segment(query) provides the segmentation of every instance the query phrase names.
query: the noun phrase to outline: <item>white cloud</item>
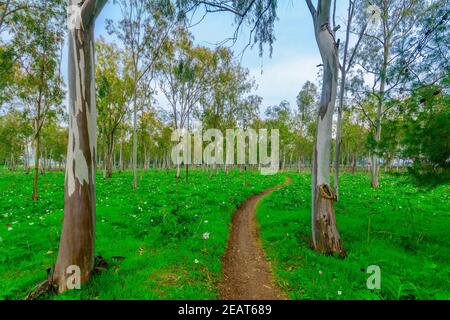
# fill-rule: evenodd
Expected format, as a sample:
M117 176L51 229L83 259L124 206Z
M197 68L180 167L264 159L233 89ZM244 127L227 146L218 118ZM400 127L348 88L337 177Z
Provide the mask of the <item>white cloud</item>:
M250 73L255 79L258 86L257 94L264 98L263 104L264 108L265 106L277 104L283 100L289 101L293 107L295 105L296 97L303 84L308 80L316 82L318 66L321 62L320 56L314 56L292 55L276 62L273 62L263 67L261 75L261 68L254 68L250 69Z

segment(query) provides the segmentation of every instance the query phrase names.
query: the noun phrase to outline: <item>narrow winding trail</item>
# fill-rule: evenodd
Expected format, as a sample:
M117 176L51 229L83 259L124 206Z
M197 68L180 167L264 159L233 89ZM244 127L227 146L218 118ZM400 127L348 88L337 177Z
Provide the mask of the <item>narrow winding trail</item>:
M271 188L257 195L253 196L242 203L235 213L232 222L232 227L228 242L227 249L223 261L223 271L224 277L219 287L220 293L220 299L227 300L284 300L288 299L287 295L280 290L275 284L270 263L266 258L259 238L258 225L256 219L256 209L259 202L262 198L283 187L291 183L292 179L288 177L285 183Z

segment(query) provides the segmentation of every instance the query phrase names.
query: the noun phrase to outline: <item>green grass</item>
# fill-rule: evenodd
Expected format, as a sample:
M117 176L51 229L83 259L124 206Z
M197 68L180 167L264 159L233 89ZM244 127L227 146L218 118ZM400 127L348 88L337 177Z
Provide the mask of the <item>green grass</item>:
M138 191L133 191L131 187L132 175L126 172L121 174L115 173L110 181L97 176L97 227L96 254L105 258L110 264L109 270L96 275L89 285L55 298L60 299L212 299L217 297L217 283L221 278L221 258L225 250L232 215L238 204L250 196L284 181L284 177L280 175L265 177L256 172L231 172L228 178L223 172L210 178L207 172L190 170L190 183L174 180L174 172L158 171L142 172ZM46 269L53 265L57 255L63 215L63 173L49 173L39 177L40 200L36 204L31 201L32 187L32 177L19 172L13 174L1 169L0 174L0 299L21 299L38 283L46 279ZM210 234L209 240L202 239L205 232ZM126 257L122 261L112 257Z
M385 175L381 177L381 187L377 190L371 189L369 177L363 173L354 175L343 174L340 183L340 200L336 205L337 224L348 256L342 259L320 255L309 249L311 229L310 224L311 196L310 175L292 175L293 183L287 187L277 191L260 203L257 214L260 225L263 245L268 255L272 260L274 269L280 284L289 294L291 299L450 299L450 183L429 189L417 187L407 175ZM367 290L366 282L369 275L365 271L369 265L378 265L381 269L381 290Z
M264 248L273 262L275 272L281 285L293 299L450 299L450 227L449 184L427 189L418 187L405 175L385 175L381 177L381 187L377 190L371 189L368 175L361 173L355 175L343 174L341 180L341 200L336 204L337 222L348 256L344 259L317 255L310 247L310 175L292 173L293 183L264 199L258 208L258 216ZM223 174L210 178L208 173L198 170L190 170L190 183L175 180L173 171L142 171L138 191L133 191L131 187L132 175L128 172L116 173L110 181L97 176L97 231L96 254L105 258L109 263L108 270L97 275L82 290L69 292L53 299L213 299L218 297L217 285L221 278L221 259L225 249L232 215L237 205L250 196L284 181L286 175L262 176L257 172L231 172L230 177ZM0 170L0 299L21 299L38 283L47 277L46 270L52 266L56 258L63 218L63 173L50 172L39 178L40 198L38 203L31 202L32 186L31 175ZM381 290L368 290L365 285L369 275L364 270L370 265L381 266ZM211 234L208 240L202 239L205 232Z

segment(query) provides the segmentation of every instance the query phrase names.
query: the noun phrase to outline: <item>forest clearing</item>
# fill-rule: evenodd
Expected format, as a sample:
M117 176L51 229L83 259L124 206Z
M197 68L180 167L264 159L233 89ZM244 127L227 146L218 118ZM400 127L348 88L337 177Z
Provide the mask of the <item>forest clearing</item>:
M430 189L417 186L404 174L382 175L383 190L372 190L369 183L370 176L363 173L344 173L346 200L336 206L338 224L342 232L348 255L345 259L317 255L309 249L310 219L310 174L289 172L267 177L258 173L233 171L227 176L221 171L218 176L209 177L206 171L194 170L190 173L191 183L173 182L174 171L140 171L142 188L130 193L130 172L117 173L110 181L98 176L97 237L97 254L103 257L108 264L107 270L99 272L90 285L55 298L62 299L217 299L219 295L219 283L222 279L222 257L225 252L232 215L238 205L251 196L284 182L286 176L292 177L293 182L263 199L258 208L258 223L263 244L276 276L276 282L291 299L449 299L449 278L448 231L449 214L448 210L449 184ZM28 201L31 189L30 176L2 171L0 203L5 213L0 217L1 231L0 298L5 299L20 299L25 297L36 284L45 279L47 270L54 262L60 236L63 213L63 199L62 194L63 174L51 172L42 177L42 199L38 205ZM366 286L367 274L364 269L373 264L379 264L384 271L381 290L368 290Z
M173 300L197 303L180 305L178 316L198 310L204 316L218 315L223 308L244 315L271 316L312 300L450 300L450 55L450 0L0 0L0 301L109 300L142 300L158 309L176 310ZM220 301L249 301L247 308Z

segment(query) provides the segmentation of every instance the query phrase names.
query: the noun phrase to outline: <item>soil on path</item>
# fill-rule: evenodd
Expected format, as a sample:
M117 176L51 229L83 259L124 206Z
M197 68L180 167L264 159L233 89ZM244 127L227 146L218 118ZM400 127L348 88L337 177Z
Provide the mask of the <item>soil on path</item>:
M291 177L285 183L271 188L257 195L253 196L242 203L235 213L232 222L232 226L226 252L223 261L223 272L224 276L219 288L220 295L220 299L227 300L284 300L288 299L287 295L275 284L270 262L267 259L262 248L259 237L258 226L256 219L256 209L259 202L262 198L283 187L291 183Z

